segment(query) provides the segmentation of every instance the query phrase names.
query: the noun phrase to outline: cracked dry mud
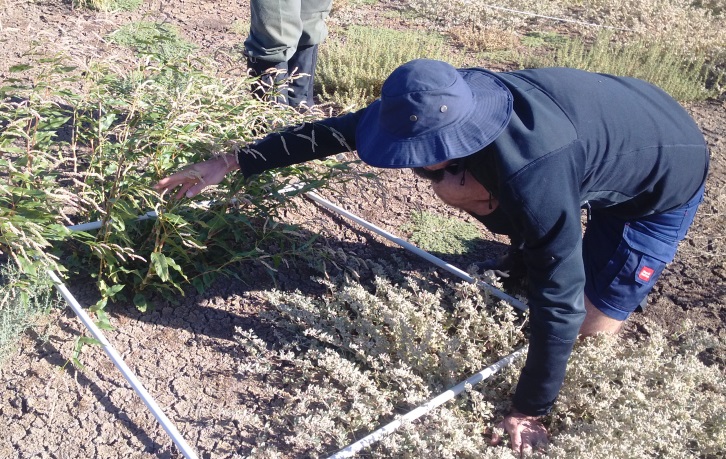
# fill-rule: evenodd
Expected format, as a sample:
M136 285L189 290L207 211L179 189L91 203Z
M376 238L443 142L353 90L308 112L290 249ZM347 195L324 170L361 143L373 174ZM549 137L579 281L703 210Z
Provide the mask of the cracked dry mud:
M241 410L268 412L283 402L270 395L265 385L238 377L237 367L243 357L235 338L235 328L252 329L264 340L272 340L284 331L274 329L257 315L265 306L258 292L274 286L259 266L245 266L243 276L249 283L220 282L202 296L191 291L174 308L160 302L153 313L141 314L130 305L116 304L109 308L115 329L107 333L110 341L201 457L222 458L248 454L257 438L234 414ZM88 346L83 353L84 371L65 364L73 352L74 341L84 330L68 308L51 314L42 325L24 335L14 355L0 371L0 458L181 458L172 442L100 348ZM72 9L69 3L50 0L6 0L0 4L0 77L7 78L8 67L21 62L32 38L46 37L48 50L63 49L75 57L122 52L102 42L102 37L119 24L144 17L162 18L177 26L185 37L216 58L221 68L232 75L244 72L244 64L231 50L244 39L233 31L236 20L246 21L249 8L247 2L190 0L149 1L135 13L95 13ZM726 211L726 112L723 98L687 106L706 134L712 153L712 166L705 200L688 238L650 296L646 313L635 316L626 328L629 333L646 333L653 326L675 331L684 320L718 335L726 333L726 264L721 212ZM412 210L426 210L466 218L436 202L427 185L405 171L382 171L382 189L353 188L330 198L349 210L397 235ZM429 264L301 199L299 209L287 215L290 220L324 236L322 243L365 259L398 260L413 269L429 269ZM323 289L309 278L315 273L298 265L279 272L278 288L319 293ZM86 306L95 299L91 285L73 285L71 290ZM715 350L703 352L704 362L724 367L726 357ZM451 263L463 267L474 260L471 256L447 257ZM486 233L492 252L504 246Z

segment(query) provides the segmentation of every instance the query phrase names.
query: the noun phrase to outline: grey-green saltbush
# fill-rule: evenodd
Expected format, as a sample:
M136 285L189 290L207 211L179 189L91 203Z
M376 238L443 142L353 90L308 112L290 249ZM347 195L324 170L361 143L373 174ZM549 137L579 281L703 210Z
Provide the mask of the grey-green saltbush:
M0 368L4 363L6 359L12 352L20 334L35 324L41 314L46 314L59 301L50 279L44 275L40 275L33 278L22 274L9 263L0 265Z
M239 330L240 377L277 382L270 389L274 397L288 401L269 413L243 405L234 416L264 439L250 457L268 457L284 451L295 457L324 457L426 401L522 344L521 323L507 306L493 304L472 285L461 283L432 293L410 278L399 286L384 278L378 278L372 291L350 280L340 284L327 283L329 294L317 299L300 293L272 292L269 296L270 306L260 319L280 330L271 346L250 331ZM656 331L637 342L615 337L600 337L584 340L575 347L561 396L547 423L553 435L549 450L535 456L560 458L723 457L726 440L726 383L720 368L705 365L696 357L705 348L726 346L722 340L686 327L677 345ZM369 452L373 457L410 458L515 458L508 446L490 447L485 433L505 413L521 367L521 361L426 416L388 436Z

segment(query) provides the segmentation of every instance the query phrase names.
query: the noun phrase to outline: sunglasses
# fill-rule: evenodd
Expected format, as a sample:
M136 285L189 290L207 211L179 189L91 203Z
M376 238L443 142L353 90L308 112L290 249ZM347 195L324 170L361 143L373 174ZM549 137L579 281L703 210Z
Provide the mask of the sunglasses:
M460 173L464 170L464 163L460 161L452 160L454 161L449 162L442 170L453 175L457 175Z
M426 169L422 167L417 167L412 169L417 176L430 180L437 183L443 180L445 172L456 176L465 170L465 161L452 160L451 162L441 169L433 170ZM463 184L464 177L462 177L462 182Z

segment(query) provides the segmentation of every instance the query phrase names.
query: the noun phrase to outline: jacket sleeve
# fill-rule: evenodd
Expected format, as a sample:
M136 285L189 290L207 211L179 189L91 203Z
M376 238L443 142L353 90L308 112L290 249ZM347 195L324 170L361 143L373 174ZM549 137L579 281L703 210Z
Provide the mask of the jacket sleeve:
M304 123L300 125L289 127L279 132L272 133L259 140L239 149L237 155L241 171L246 178L271 169L283 167L316 159L321 159L334 154L356 150L355 136L357 124L364 109L338 117L327 118L320 121Z
M556 399L563 382L567 363L585 315L584 296L585 275L582 257L582 230L580 216L580 193L577 167L568 151L558 151L542 157L506 182L501 193L500 204L510 217L525 241L524 253L528 271L530 323L530 341L528 355L515 392L513 404L518 411L528 415L543 415L549 412Z

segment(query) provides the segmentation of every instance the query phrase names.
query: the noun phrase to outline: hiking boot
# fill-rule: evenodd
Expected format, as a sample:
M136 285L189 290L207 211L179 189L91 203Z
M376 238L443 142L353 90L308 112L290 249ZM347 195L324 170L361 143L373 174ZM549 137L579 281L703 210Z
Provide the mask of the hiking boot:
M318 45L300 46L287 63L287 69L293 76L292 80L289 84L289 91L288 102L291 107L298 107L304 104L309 108L314 105L313 92L315 69L317 61L318 51Z
M275 86L281 83L288 76L287 71L287 62L283 62L277 63L263 60L258 58L247 56L247 63L249 74L254 77L259 77L259 81L252 84L251 92L260 100L265 100L271 98L270 93L273 92ZM276 100L279 103L287 104L287 100L288 92L287 88L283 88Z

